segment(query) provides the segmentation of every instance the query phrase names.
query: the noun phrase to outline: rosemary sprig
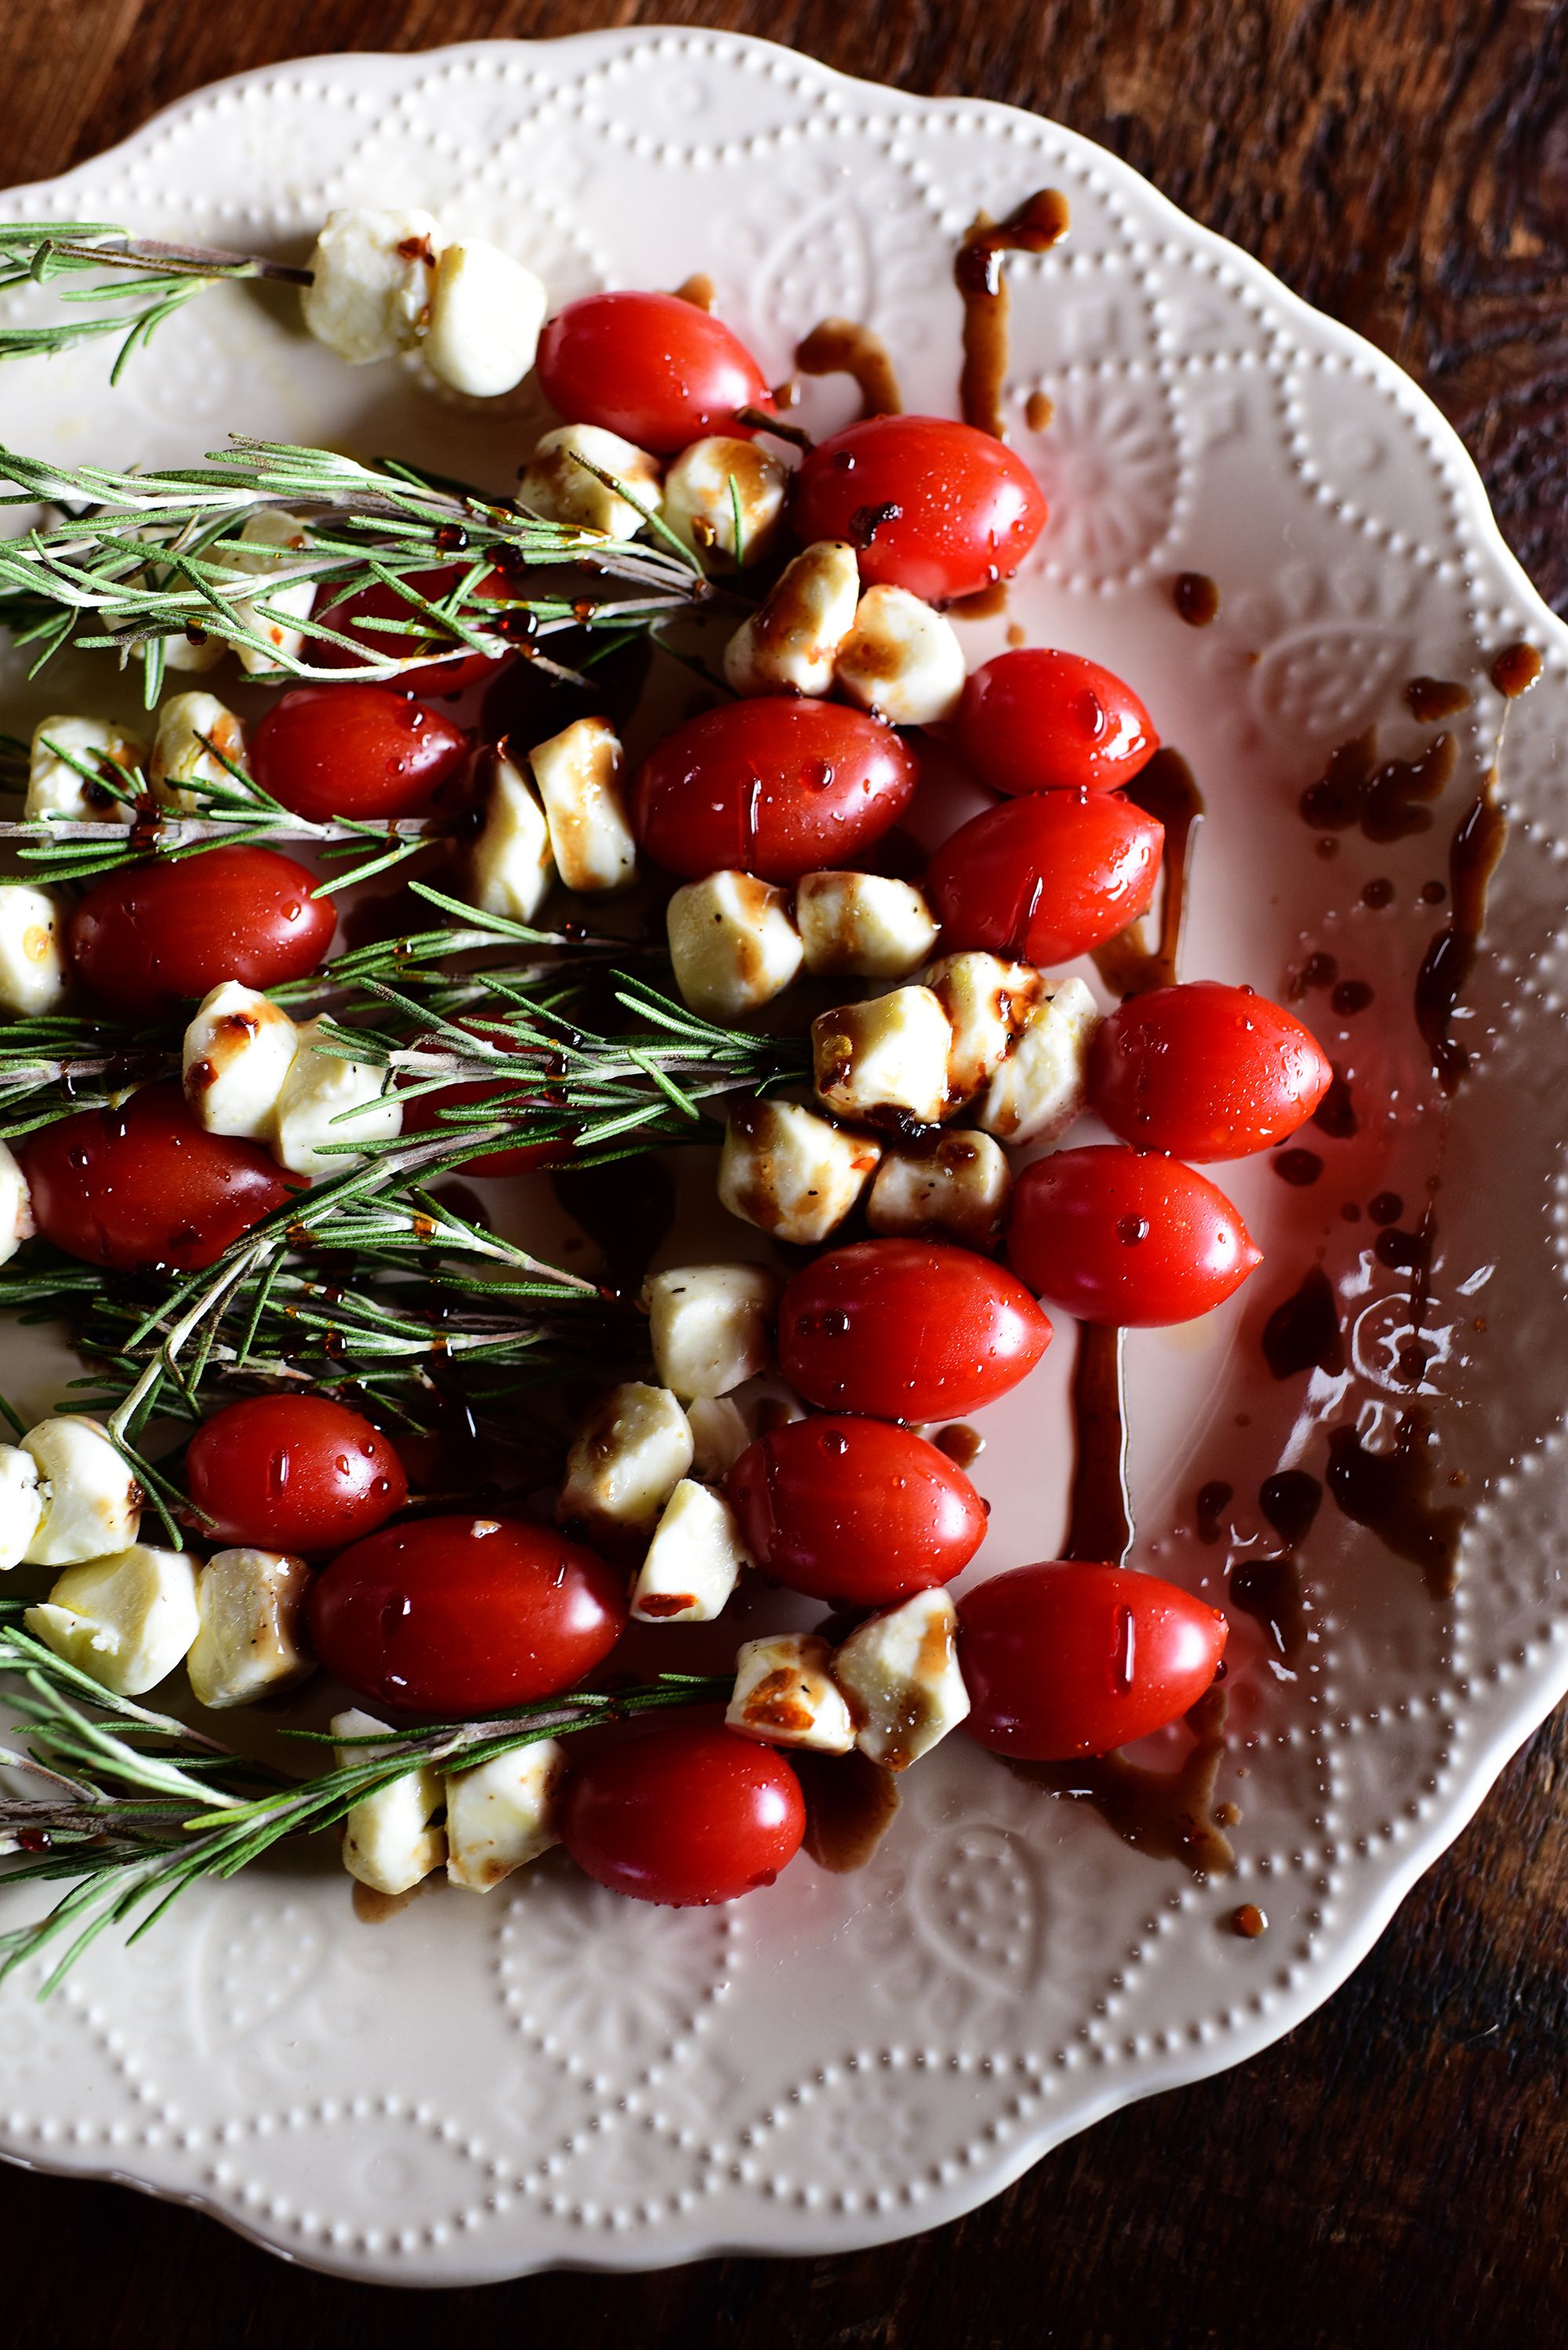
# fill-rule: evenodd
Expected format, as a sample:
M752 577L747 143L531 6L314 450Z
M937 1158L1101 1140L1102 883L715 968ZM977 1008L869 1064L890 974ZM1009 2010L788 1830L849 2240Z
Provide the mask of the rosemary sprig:
M611 1692L580 1692L485 1718L334 1742L327 1733L285 1733L353 1749L355 1760L299 1782L232 1752L186 1723L107 1691L19 1627L0 1624L0 1668L8 1710L25 1726L27 1752L0 1751L0 1762L35 1776L50 1791L39 1798L0 1794L0 1850L24 1856L0 1877L0 1885L43 1879L73 1881L46 1917L0 1934L0 1978L56 1944L65 1944L40 1990L47 1996L107 1927L119 1925L137 1939L189 1887L204 1877L231 1877L277 1844L336 1826L355 1804L417 1766L445 1772L469 1769L538 1741L649 1712L719 1701L729 1694L729 1678L663 1674L640 1686Z
M266 278L304 286L314 281L309 270L219 249L176 245L134 237L115 224L73 222L0 224L0 292L31 282L43 286L63 277L90 276L94 282L60 286L60 300L76 307L69 316L32 326L0 328L0 359L51 355L77 345L117 334L123 338L110 376L116 384L129 359L175 311L218 282ZM114 306L86 316L88 305ZM126 272L122 283L108 273Z

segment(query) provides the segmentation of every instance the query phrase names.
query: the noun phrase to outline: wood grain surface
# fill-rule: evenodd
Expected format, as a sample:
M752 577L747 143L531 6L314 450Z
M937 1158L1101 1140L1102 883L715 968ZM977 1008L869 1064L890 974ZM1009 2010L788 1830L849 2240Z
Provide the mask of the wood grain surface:
M208 2350L233 2344L351 2349L404 2340L649 2350L1008 2350L1207 2345L1300 2350L1553 2344L1568 2335L1568 1845L1562 1810L1568 1734L1562 1719L1536 1735L1349 1984L1286 2043L1213 2081L1130 2109L1064 2147L970 2220L881 2252L802 2264L736 2259L638 2279L552 2275L472 2293L417 2296L346 2285L286 2267L196 2216L115 2190L0 2170L0 2337L15 2350ZM1543 0L5 0L0 8L0 184L56 172L122 137L163 103L224 73L291 57L661 21L752 31L910 89L1002 99L1052 114L1125 156L1195 216L1240 242L1308 298L1390 351L1430 391L1466 438L1518 555L1553 602L1568 600L1568 6Z

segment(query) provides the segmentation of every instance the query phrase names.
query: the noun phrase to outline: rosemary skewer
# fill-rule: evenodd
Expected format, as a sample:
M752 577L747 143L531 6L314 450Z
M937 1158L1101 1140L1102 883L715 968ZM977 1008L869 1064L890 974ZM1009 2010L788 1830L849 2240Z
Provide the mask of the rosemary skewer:
M37 325L0 328L0 359L44 356L115 334L122 338L109 380L116 384L129 359L174 312L217 283L265 278L305 286L314 282L311 270L218 248L181 245L134 237L119 224L89 222L0 224L0 290L91 276L95 283L61 286L60 299L75 307L72 315ZM117 305L87 316L88 305ZM116 271L125 273L125 282L115 282Z

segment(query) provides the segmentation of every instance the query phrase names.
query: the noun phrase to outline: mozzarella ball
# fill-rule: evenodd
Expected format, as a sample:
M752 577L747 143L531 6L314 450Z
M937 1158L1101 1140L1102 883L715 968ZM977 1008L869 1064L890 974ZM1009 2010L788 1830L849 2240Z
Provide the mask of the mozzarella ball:
M974 1109L975 1120L984 1130L1013 1145L1055 1142L1085 1107L1087 1055L1101 1015L1091 991L1081 979L1071 977L1045 984L1008 1057L996 1071Z
M13 1016L32 1017L53 1011L67 993L70 975L63 947L63 928L58 902L49 893L19 881L0 884L0 1009Z
M480 910L532 924L556 877L545 816L524 772L502 751L491 758L483 827L472 851L470 899Z
M653 1526L676 1487L691 1467L693 1446L691 1426L678 1399L668 1388L630 1381L610 1389L581 1426L568 1453L566 1476L557 1502L556 1517L561 1523L579 1522L614 1531L647 1531Z
M372 1889L392 1898L411 1890L447 1857L444 1831L431 1824L446 1798L441 1773L421 1765L393 1779L353 1804L347 1814L341 1859L350 1875ZM335 1737L345 1740L372 1736L389 1726L361 1710L353 1709L333 1716L329 1726ZM336 1752L339 1768L374 1762L381 1750L375 1746L339 1745Z
M971 1703L957 1660L958 1612L946 1588L925 1589L860 1626L834 1653L831 1669L836 1683L849 1696L857 1722L856 1744L882 1768L901 1771L928 1752L971 1712Z
M304 1639L304 1610L312 1574L301 1558L252 1547L235 1547L216 1552L198 1572L195 1589L200 1626L186 1661L192 1690L199 1703L213 1711L245 1705L299 1682L315 1669L315 1660Z
M474 397L494 397L514 389L533 365L548 304L547 291L538 277L498 246L483 241L448 244L438 259L423 354L433 372L454 390Z
M692 1469L694 1478L710 1482L721 1482L752 1440L750 1430L737 1405L729 1397L698 1398L688 1402L686 1413L693 1444Z
M862 1136L848 1134L806 1107L788 1102L763 1099L730 1115L717 1180L720 1201L733 1215L780 1240L809 1245L825 1239L851 1211L881 1157L880 1146Z
M66 1565L124 1551L136 1543L143 1498L142 1491L119 1451L99 1422L79 1415L61 1415L40 1423L21 1439L22 1448L33 1458L41 1482L47 1506L24 1555L28 1565Z
M915 1157L889 1153L877 1171L867 1206L867 1223L877 1234L914 1236L946 1235L981 1251L994 1249L1000 1238L1012 1178L1005 1155L998 1143L983 1132L950 1131L942 1134L930 1151Z
M868 589L859 601L853 629L840 648L835 666L835 681L850 701L898 725L930 724L953 715L967 681L964 653L955 630L944 617L902 587L878 584Z
M130 803L114 795L128 788L128 775L113 773L114 766L128 771L131 779L148 762L148 745L116 722L65 715L45 717L35 729L31 742L28 782L23 810L25 819L52 816L68 821L130 824L134 816ZM73 758L93 771L109 764L114 790L95 784L71 763Z
M412 347L430 321L441 235L435 217L420 209L384 210L345 208L330 212L309 260L315 281L301 291L301 309L307 331L352 365L368 364Z
M621 436L600 427L578 423L562 426L543 435L519 481L518 502L545 519L602 533L614 539L629 539L645 525L644 509L658 512L662 498L658 461ZM631 494L623 498L598 476L607 473Z
M658 1622L711 1621L720 1615L732 1593L742 1569L752 1565L732 1511L724 1498L700 1482L683 1478L666 1505L632 1588L630 1614L639 1620Z
M264 586L259 593L276 618L259 612L253 598L242 598L235 608L237 617L262 637L265 651L242 645L235 648L242 667L250 674L269 675L276 670L280 661L297 659L305 641L302 631L288 625L289 619L306 619L315 606L316 583L306 580L281 586ZM230 551L226 559L241 573L260 573L270 578L287 567L286 556L302 552L310 543L300 518L279 508L263 508L252 514L242 527L240 539L258 551L247 556L243 546ZM263 550L281 550L273 556Z
M0 1264L8 1262L25 1240L33 1236L36 1228L33 1212L29 1189L21 1166L7 1145L0 1141Z
M705 1018L722 1022L737 1020L775 997L793 982L802 964L802 941L792 915L790 893L739 870L722 870L676 889L666 910L669 949L678 987L686 1004Z
M208 993L184 1033L181 1054L185 1098L201 1125L212 1134L264 1139L272 1132L286 1081L299 1046L299 1032L289 1015L260 992L231 980Z
M940 1000L926 987L907 986L857 1004L841 1006L817 1016L812 1030L815 1088L820 1099L830 1108L850 1117L877 1118L890 1113L930 1124L941 1118L950 1107L948 1070L950 1028Z
M834 1754L846 1753L856 1743L855 1727L846 1700L831 1676L831 1648L826 1641L813 1634L790 1634L744 1642L737 1652L735 1685L724 1717L726 1727L756 1742Z
M546 1738L506 1752L473 1768L445 1774L447 1872L450 1881L467 1889L486 1893L519 1867L533 1862L558 1842L558 1803L567 1764L566 1749L560 1741Z
M613 728L601 717L582 718L530 751L529 764L544 805L556 866L567 888L585 893L608 892L624 887L635 878L636 848L623 795L624 753Z
M683 1400L723 1395L765 1369L772 1357L772 1324L780 1284L766 1266L738 1263L676 1268L649 1277L641 1294L649 1314L650 1342L659 1381Z
M795 917L802 938L805 967L813 975L856 976L886 979L907 977L918 970L937 941L939 927L921 891L912 884L877 874L834 870L805 874L796 885Z
M826 541L811 545L788 564L757 611L745 620L726 646L723 662L725 680L742 696L795 692L806 695L826 694L833 681L835 661L853 626L859 588L856 550L846 543Z
M789 478L788 470L755 441L715 434L691 443L670 464L664 482L664 519L678 536L715 568L743 567L763 558L778 537ZM738 567L736 527L738 511L740 530Z
M237 786L217 751L237 764L244 763L245 741L241 722L222 702L209 692L189 691L171 696L159 710L157 732L147 772L152 795L161 805L188 814L203 806L206 790L214 786L233 792Z
M47 1602L26 1610L26 1627L64 1659L113 1693L134 1698L155 1687L182 1660L200 1629L194 1564L189 1555L136 1544L68 1568L53 1585Z
M985 1085L1006 1058L1045 986L1042 974L1031 965L1007 962L981 951L971 951L944 957L930 966L924 981L943 1005L951 1031L948 1067L950 1094L955 1101L965 1101Z
M37 1464L30 1453L16 1446L0 1443L0 1570L7 1571L22 1563L38 1528L47 1500L40 1482Z
M312 1177L341 1175L355 1163L352 1146L398 1136L402 1129L402 1101L387 1088L388 1072L379 1066L357 1062L315 1048L322 1025L316 1018L297 1030L297 1046L279 1092L270 1140L273 1156L286 1170Z

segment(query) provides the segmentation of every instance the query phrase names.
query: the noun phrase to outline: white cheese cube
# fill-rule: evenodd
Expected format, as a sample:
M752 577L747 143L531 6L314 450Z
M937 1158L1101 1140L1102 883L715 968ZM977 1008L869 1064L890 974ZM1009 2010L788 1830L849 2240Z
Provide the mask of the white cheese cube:
M386 1090L388 1072L377 1065L358 1063L315 1048L321 1024L317 1018L298 1028L296 1048L278 1097L270 1141L273 1155L286 1170L309 1176L341 1175L355 1163L343 1148L398 1136L401 1130L403 1111L400 1098Z
M147 745L115 722L57 714L41 720L31 739L28 784L23 811L26 819L54 816L64 820L130 824L134 816L131 805L114 794L124 789L148 759ZM109 762L130 772L129 776L111 773L114 790L94 784L70 763L70 757L81 762L91 771Z
M12 1569L23 1561L36 1534L46 1506L46 1496L39 1481L37 1464L31 1455L17 1446L0 1444L0 1571Z
M676 1486L691 1467L693 1446L691 1426L677 1398L665 1388L630 1381L615 1387L603 1398L580 1428L568 1453L566 1476L557 1502L556 1516L564 1523L579 1521L614 1530L644 1531L653 1526Z
M944 957L930 966L924 980L941 1003L952 1030L948 1066L950 1094L955 1101L964 1101L980 1089L1006 1058L1044 988L1043 974L1028 964L1007 962L981 951L969 951Z
M572 889L586 892L611 891L626 885L635 877L636 846L627 813L622 786L625 754L614 730L604 718L589 717L576 722L529 752L529 764L545 806L552 852L562 880Z
M658 512L662 499L658 461L631 442L603 428L575 422L544 433L520 478L517 502L546 520L576 525L618 539L632 538L644 525L644 510ZM599 478L600 473L611 475L630 495L624 498Z
M848 1116L873 1118L890 1112L929 1124L942 1118L950 1108L948 1063L951 1036L948 1018L938 997L927 987L907 986L857 1004L841 1006L817 1016L812 1029L815 1090L826 1107Z
M807 695L826 694L833 681L835 661L854 624L858 590L857 563L854 548L844 542L821 541L808 546L786 566L757 611L746 619L726 645L723 662L725 680L742 696L795 692Z
M441 237L437 222L429 213L419 209L382 210L346 208L330 212L309 260L315 281L301 291L301 309L307 331L352 365L369 364L412 347L429 322Z
M516 1869L534 1861L559 1841L556 1821L559 1796L566 1768L566 1752L561 1742L548 1738L514 1750L469 1770L445 1775L448 1879L467 1889L486 1893Z
M961 697L967 674L963 650L953 627L940 613L903 588L878 583L860 598L853 630L840 648L835 666L835 681L850 701L898 725L929 724L951 717Z
M270 675L280 660L297 659L305 640L301 631L288 625L290 618L307 619L315 604L316 583L306 580L276 587L268 585L260 591L276 619L259 613L253 599L242 599L235 608L238 618L259 634L269 650L262 651L244 646L235 647L242 667L250 674ZM310 543L299 518L278 508L263 508L252 514L242 527L240 539L256 546L256 555L247 557L241 547L231 551L227 559L241 572L272 576L287 569L287 555L299 553ZM266 549L283 550L282 556L265 554Z
M0 1010L16 1017L31 1017L54 1010L67 991L69 972L63 949L63 928L57 901L45 890L17 882L0 882Z
M9 1261L25 1240L32 1237L36 1230L30 1193L24 1172L9 1147L0 1142L0 1264Z
M346 1869L362 1884L389 1897L408 1892L442 1864L447 1853L443 1829L431 1824L445 1800L441 1773L421 1765L394 1778L350 1807L346 1819L342 1857ZM372 1737L389 1726L360 1709L352 1709L331 1717L330 1729L337 1739ZM374 1746L348 1746L336 1750L339 1768L374 1762L383 1750Z
M769 1268L745 1262L675 1268L648 1277L641 1296L649 1311L652 1352L659 1381L683 1400L725 1394L765 1368L772 1357L772 1323L780 1284Z
M728 1502L705 1485L685 1478L679 1484L661 1515L632 1589L630 1614L641 1621L709 1622L719 1616L732 1593L742 1569L752 1564Z
M737 1405L729 1397L692 1399L686 1409L693 1443L692 1471L695 1478L720 1483L752 1440L748 1426Z
M995 1248L1001 1233L1012 1178L1004 1152L988 1134L965 1131L945 1132L930 1151L919 1156L888 1155L879 1168L867 1202L867 1220L871 1230L878 1234L909 1235L946 1234L981 1251Z
M830 1644L814 1634L791 1634L744 1642L737 1652L735 1685L724 1717L726 1727L760 1742L836 1754L849 1752L856 1742L856 1727L844 1696L832 1677Z
M26 1627L58 1654L108 1690L132 1698L155 1687L183 1659L199 1629L194 1562L188 1555L135 1544L68 1568L53 1585L47 1602L26 1610Z
M672 894L667 911L669 950L678 987L686 1004L704 1017L722 1022L736 1020L774 998L791 983L802 965L802 941L792 915L789 893L743 872L726 869L682 886Z
M936 942L939 926L921 891L910 883L878 875L850 871L825 871L805 874L796 886L795 919L800 930L806 970L814 975L847 975L888 979L907 977L919 968Z
M531 924L555 880L555 866L545 816L524 772L502 751L491 758L483 825L472 851L469 895L481 910Z
M945 1588L926 1589L860 1626L834 1653L831 1670L847 1697L857 1725L856 1744L873 1761L888 1770L901 1771L928 1752L971 1712L971 1703L957 1660L958 1611Z
M730 1115L717 1179L719 1200L731 1213L783 1241L809 1244L821 1241L849 1214L882 1155L880 1146L863 1137L846 1133L809 1109L789 1102L763 1099Z
M978 1124L988 1132L1015 1145L1056 1141L1085 1108L1085 1074L1090 1044L1102 1016L1090 990L1081 979L1071 977L1045 985L1009 1056L997 1070L973 1111Z
M454 390L474 397L495 397L514 388L533 366L549 301L545 286L534 273L493 243L474 241L447 244L438 260L423 355L433 372Z
M161 805L189 814L204 806L204 789L215 785L234 792L237 785L216 751L239 765L244 762L245 742L241 722L218 698L207 692L189 691L171 696L159 710L157 731L147 772L152 795Z
M664 483L664 519L680 538L716 568L736 567L736 516L740 515L739 567L755 562L767 553L778 536L789 479L787 468L754 441L717 434L691 443L670 465Z
M82 1416L62 1415L41 1422L20 1440L36 1466L46 1502L43 1516L23 1555L27 1565L65 1565L124 1552L136 1543L144 1495L126 1462L99 1423Z
M301 1681L314 1669L315 1660L304 1642L304 1610L312 1575L302 1558L252 1547L235 1547L216 1552L197 1574L196 1593L200 1627L186 1660L190 1682L199 1704L216 1711L247 1704Z
M184 1033L181 1054L185 1098L201 1125L210 1133L262 1139L271 1133L286 1079L299 1046L299 1033L291 1018L264 993L233 980L209 992Z
M226 642L219 637L204 636L194 642L187 633L179 632L161 639L164 671L191 674L205 672L218 665L228 650Z

